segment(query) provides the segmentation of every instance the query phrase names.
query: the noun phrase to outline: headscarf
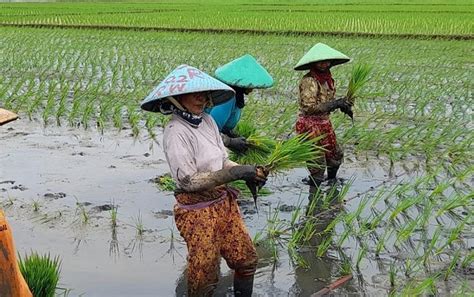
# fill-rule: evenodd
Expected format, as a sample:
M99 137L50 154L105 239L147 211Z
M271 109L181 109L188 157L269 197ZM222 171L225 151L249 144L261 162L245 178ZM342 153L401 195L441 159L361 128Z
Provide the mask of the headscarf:
M325 71L322 71L312 68L310 71L311 76L315 79L322 84L327 83L328 87L332 90L335 90L335 85L334 80L332 77L332 75L329 69Z

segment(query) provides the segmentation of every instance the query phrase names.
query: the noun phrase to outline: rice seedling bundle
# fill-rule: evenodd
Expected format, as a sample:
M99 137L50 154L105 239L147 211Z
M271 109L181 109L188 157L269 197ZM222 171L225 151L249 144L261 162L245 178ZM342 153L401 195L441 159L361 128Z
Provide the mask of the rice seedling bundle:
M23 258L19 256L19 264L20 270L31 291L33 296L50 297L54 297L55 295L56 288L60 278L61 262L58 256L52 258L50 254L40 255L34 252L32 254Z
M368 81L370 72L371 72L372 68L370 65L364 64L355 64L352 70L351 76L348 87L347 94L346 93L347 101L354 105L355 99L358 95L360 90Z
M313 159L314 160L318 153L325 149L316 145L320 138L310 138L305 134L301 134L284 141L277 143L274 150L268 157L265 163L265 169L270 173L278 174L279 173L296 168L304 167L309 163L312 165L317 166L317 164L312 164Z

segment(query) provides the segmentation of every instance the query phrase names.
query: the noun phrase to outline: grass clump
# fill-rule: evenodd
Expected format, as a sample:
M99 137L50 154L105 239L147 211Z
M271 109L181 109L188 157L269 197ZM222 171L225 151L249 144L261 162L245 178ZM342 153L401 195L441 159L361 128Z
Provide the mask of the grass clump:
M32 254L23 258L19 255L19 264L20 270L31 291L33 296L44 297L54 297L58 282L60 278L61 262L58 256L52 258L49 253L44 255L40 255L34 251Z

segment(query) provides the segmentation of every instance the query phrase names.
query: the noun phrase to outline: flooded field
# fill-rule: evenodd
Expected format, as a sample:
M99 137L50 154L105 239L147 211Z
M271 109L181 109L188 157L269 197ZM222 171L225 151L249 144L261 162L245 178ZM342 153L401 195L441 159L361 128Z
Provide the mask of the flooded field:
M394 0L336 1L330 4L317 0L314 7L303 1L281 2L265 1L251 6L241 0L192 2L176 0L171 3L0 3L0 107L19 113L20 119L0 127L0 204L12 226L20 255L36 252L59 256L62 262L59 294L73 296L183 296L186 291L186 247L175 226L172 211L175 199L171 191L163 190L156 182L169 170L161 146L163 127L169 118L140 110L140 101L173 69L184 63L212 74L216 68L244 54L251 54L266 68L276 83L271 89L254 91L246 102L241 121L251 122L261 136L280 141L292 136L298 112L298 82L305 73L292 70L303 54L319 41L348 54L352 62L332 69L337 96L345 95L353 64L364 63L373 69L354 106L354 122L337 111L330 116L339 142L344 148L344 161L336 184L326 184L316 193L301 181L309 173L302 167L271 177L264 188L270 192L258 198L258 213L251 198L243 194L238 198L242 213L260 255L253 296L310 296L341 277L352 274L352 279L333 292L338 296L474 296L474 164L473 29L470 13L474 7L470 1L426 1L422 4ZM232 272L222 263L221 278L216 296L232 296Z
M18 250L21 255L32 250L60 255L62 260L62 272L61 287L72 289L70 296L131 296L135 294L142 296L169 296L176 294L182 297L186 289L182 274L185 266L186 248L175 227L172 216L173 196L171 192L161 192L151 180L168 170L161 147L149 139L136 139L130 136L130 130L101 135L95 131L56 127L44 128L35 121L21 119L2 127L2 147L0 181L2 205L12 225ZM341 262L336 256L316 257L312 249L300 249L301 256L308 261L309 269L295 267L283 250L276 262L270 250L259 245L260 262L256 277L255 296L307 296L321 289L340 275ZM294 209L308 204L309 188L300 181L307 174L305 168L271 179L267 187L274 193L259 199L259 214L255 213L251 198L241 198L241 209L252 236L265 229L270 212L278 211L280 220L289 220ZM357 194L379 187L394 185L417 177L420 173L415 170L407 170L397 165L389 172L383 161L363 160L345 164L340 175L350 187L345 199L350 200L344 207L349 212L357 208ZM383 265L384 256L378 259L370 258L364 260L360 267L361 274L337 293L374 296L385 295L390 288L388 274ZM469 271L455 271L456 277L440 287L441 292L452 292L464 279L472 287L474 280L471 266ZM232 278L227 267L222 263L222 277L217 294L231 294ZM473 250L474 240L472 233L464 239L467 250ZM335 217L329 214L320 221L326 225ZM355 241L347 244L345 250L358 247ZM113 209L116 209L116 227L113 227ZM403 257L403 253L395 256L387 253L386 257Z

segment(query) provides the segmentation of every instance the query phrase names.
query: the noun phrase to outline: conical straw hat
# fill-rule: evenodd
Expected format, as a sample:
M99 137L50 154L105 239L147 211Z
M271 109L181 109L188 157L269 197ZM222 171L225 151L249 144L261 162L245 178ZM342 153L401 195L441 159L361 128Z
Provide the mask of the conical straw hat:
M2 125L9 122L17 119L18 117L18 115L8 110L0 108L0 125Z
M246 54L216 69L215 73L215 77L229 85L244 88L253 88L260 89L272 87L274 82L271 76L263 66L259 64L253 56Z
M233 97L235 93L233 89L216 79L194 67L187 65L180 65L165 78L141 103L141 108L147 111L160 112L166 114L170 112L169 107L169 99L173 96L198 92L208 92L213 105L218 105L225 102Z
M296 70L306 70L310 69L310 64L321 61L330 60L332 66L348 62L350 61L350 58L338 51L322 43L318 43L312 47L300 60L294 68Z

